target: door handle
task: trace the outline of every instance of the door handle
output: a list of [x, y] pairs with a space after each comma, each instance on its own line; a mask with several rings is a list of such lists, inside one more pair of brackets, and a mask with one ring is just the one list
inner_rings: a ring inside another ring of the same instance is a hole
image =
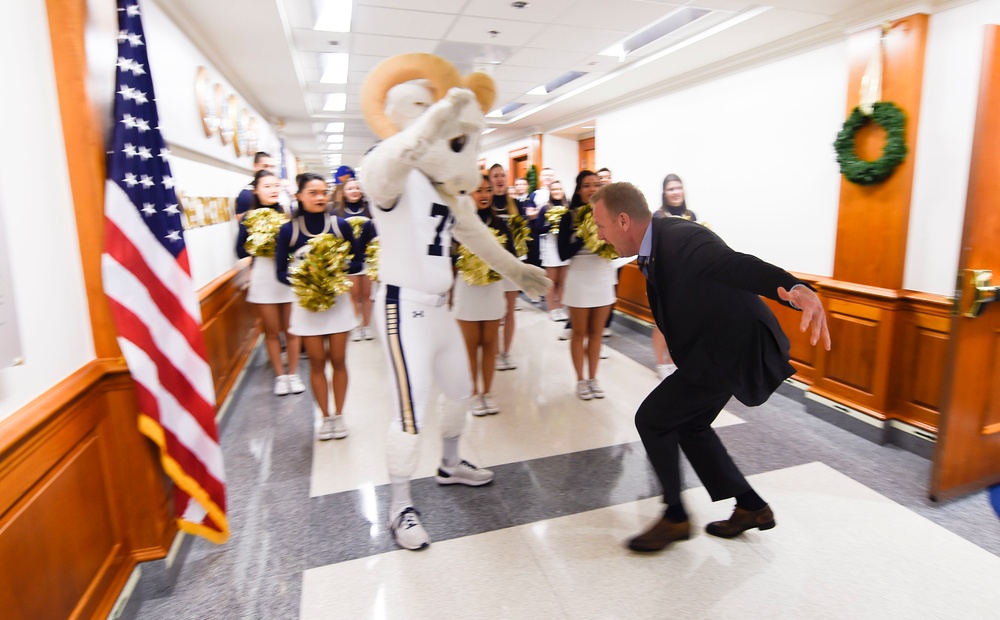
[[960, 314], [969, 318], [975, 318], [980, 316], [984, 310], [986, 305], [997, 300], [1000, 293], [1000, 286], [991, 286], [992, 270], [981, 270], [965, 269], [958, 276], [958, 295], [955, 302], [955, 314]]

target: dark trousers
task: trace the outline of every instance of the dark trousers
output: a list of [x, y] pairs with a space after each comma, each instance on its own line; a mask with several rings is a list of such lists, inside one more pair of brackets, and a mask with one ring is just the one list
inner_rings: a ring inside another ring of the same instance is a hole
[[664, 380], [647, 396], [636, 413], [635, 424], [653, 467], [662, 485], [664, 503], [671, 505], [680, 504], [681, 480], [679, 448], [681, 448], [714, 501], [729, 498], [750, 490], [750, 486], [731, 458], [711, 425], [731, 397], [727, 391], [694, 384], [676, 372]]

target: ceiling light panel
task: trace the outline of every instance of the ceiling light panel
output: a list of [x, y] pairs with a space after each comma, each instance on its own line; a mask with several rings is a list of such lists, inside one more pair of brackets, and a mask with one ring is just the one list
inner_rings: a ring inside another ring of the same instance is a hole
[[651, 26], [628, 38], [622, 43], [625, 53], [631, 53], [663, 37], [668, 35], [701, 18], [712, 13], [712, 10], [690, 7], [684, 7]]
[[323, 111], [343, 112], [346, 108], [346, 101], [347, 93], [332, 93], [334, 94], [327, 95], [324, 102]]
[[348, 76], [350, 55], [346, 53], [337, 52], [339, 53], [325, 53], [320, 55], [320, 61], [324, 69], [321, 77], [320, 82], [326, 84], [346, 84]]
[[332, 134], [327, 136], [327, 143], [344, 143], [344, 136], [341, 134]]
[[326, 125], [325, 132], [330, 133], [343, 133], [345, 129], [345, 122], [331, 122]]
[[314, 29], [329, 32], [350, 32], [353, 12], [353, 0], [314, 0], [314, 9], [317, 17]]

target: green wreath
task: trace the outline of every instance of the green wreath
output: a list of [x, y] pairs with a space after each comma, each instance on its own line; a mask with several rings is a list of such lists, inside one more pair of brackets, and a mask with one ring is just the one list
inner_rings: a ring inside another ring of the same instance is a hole
[[[905, 137], [906, 116], [902, 110], [891, 102], [876, 102], [873, 107], [873, 113], [869, 116], [864, 115], [858, 107], [854, 108], [838, 134], [834, 144], [841, 173], [851, 182], [861, 185], [877, 184], [887, 179], [904, 160], [908, 152]], [[857, 132], [871, 121], [883, 128], [887, 133], [886, 143], [880, 158], [874, 161], [860, 160], [855, 151], [855, 137]]]

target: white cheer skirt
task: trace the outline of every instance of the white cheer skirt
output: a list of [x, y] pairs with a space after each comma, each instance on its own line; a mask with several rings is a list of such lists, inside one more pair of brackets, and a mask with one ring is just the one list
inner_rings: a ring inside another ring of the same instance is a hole
[[300, 306], [297, 301], [292, 306], [290, 317], [289, 333], [299, 336], [321, 336], [351, 331], [358, 324], [350, 293], [346, 292], [337, 296], [334, 305], [326, 311], [316, 312], [308, 310]]
[[295, 296], [291, 288], [278, 280], [275, 258], [254, 257], [251, 265], [249, 288], [247, 294], [247, 302], [257, 304], [281, 304], [295, 301]]
[[581, 251], [570, 260], [565, 279], [562, 302], [566, 307], [589, 308], [606, 306], [614, 304], [616, 300], [615, 292], [616, 272], [610, 261], [588, 252]]
[[456, 319], [464, 321], [482, 321], [499, 320], [504, 316], [506, 309], [503, 281], [481, 286], [476, 286], [466, 283], [460, 273], [455, 282], [453, 303], [455, 311]]
[[543, 234], [540, 239], [540, 248], [542, 267], [556, 267], [569, 265], [569, 261], [565, 261], [561, 260], [558, 250], [557, 236], [550, 234]]

